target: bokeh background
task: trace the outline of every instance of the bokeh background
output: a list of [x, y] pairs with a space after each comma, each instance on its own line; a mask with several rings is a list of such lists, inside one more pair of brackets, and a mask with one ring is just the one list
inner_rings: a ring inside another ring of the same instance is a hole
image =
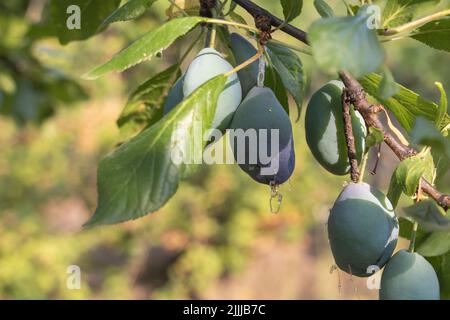
[[[284, 197], [280, 214], [271, 214], [269, 208], [269, 189], [252, 181], [235, 165], [206, 167], [182, 185], [174, 198], [161, 211], [132, 222], [83, 230], [82, 225], [94, 211], [96, 204], [96, 170], [99, 159], [112, 150], [120, 138], [115, 122], [130, 93], [137, 85], [176, 60], [181, 49], [189, 44], [190, 38], [178, 42], [158, 59], [138, 66], [122, 74], [112, 74], [95, 81], [81, 80], [80, 75], [107, 59], [134, 39], [164, 22], [169, 1], [158, 0], [148, 13], [135, 22], [115, 24], [103, 33], [88, 40], [63, 46], [36, 26], [29, 30], [29, 23], [40, 22], [47, 0], [13, 1], [5, 0], [0, 5], [0, 114], [0, 189], [0, 299], [190, 299], [377, 299], [377, 290], [368, 290], [365, 279], [359, 279], [335, 270], [326, 234], [326, 222], [330, 207], [345, 182], [346, 177], [333, 177], [315, 162], [305, 142], [303, 121], [294, 124], [297, 160], [297, 167], [289, 183], [281, 187]], [[434, 82], [441, 81], [446, 89], [450, 89], [450, 57], [413, 40], [399, 40], [387, 44], [388, 62], [397, 81], [435, 101], [440, 98]], [[385, 192], [397, 160], [390, 151], [383, 147], [378, 173], [367, 179]], [[305, 100], [330, 78], [316, 70], [312, 58], [301, 54], [308, 82]], [[307, 30], [311, 22], [318, 18], [311, 1], [304, 1], [304, 14], [293, 23]], [[69, 290], [66, 285], [69, 265], [78, 265], [81, 269], [81, 290]], [[255, 1], [281, 17], [282, 12], [277, 1]], [[58, 87], [61, 75], [77, 81], [81, 86]], [[3, 100], [5, 91], [15, 98], [11, 108], [7, 111]], [[449, 176], [440, 179], [440, 188], [449, 192]], [[275, 38], [295, 44], [295, 40], [277, 31]], [[339, 12], [345, 12], [340, 1], [328, 1]], [[291, 119], [297, 116], [292, 104]], [[11, 73], [11, 60], [17, 67]], [[373, 167], [373, 153], [368, 168]], [[243, 11], [238, 9], [241, 14], [251, 22]]]

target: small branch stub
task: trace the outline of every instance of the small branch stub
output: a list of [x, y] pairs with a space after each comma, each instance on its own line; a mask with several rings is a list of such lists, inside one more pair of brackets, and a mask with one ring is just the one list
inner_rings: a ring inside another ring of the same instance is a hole
[[272, 31], [271, 19], [269, 16], [262, 14], [258, 14], [256, 15], [255, 16], [255, 24], [256, 28], [260, 31], [259, 35], [259, 39], [260, 43], [262, 46], [266, 45], [268, 41], [272, 39], [271, 33]]

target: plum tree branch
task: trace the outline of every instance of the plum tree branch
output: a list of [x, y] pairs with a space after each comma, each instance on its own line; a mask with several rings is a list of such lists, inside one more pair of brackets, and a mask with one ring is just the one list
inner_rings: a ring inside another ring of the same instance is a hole
[[[370, 104], [366, 98], [366, 94], [361, 84], [346, 71], [342, 71], [338, 73], [346, 88], [355, 109], [359, 111], [369, 126], [382, 130], [384, 134], [384, 141], [392, 150], [401, 161], [417, 154], [416, 150], [398, 141], [390, 132], [385, 129], [383, 124], [378, 117], [378, 113], [383, 110], [383, 106]], [[272, 26], [278, 27], [281, 26], [281, 30], [302, 42], [309, 45], [306, 32], [287, 23], [280, 19], [261, 7], [249, 0], [232, 0], [237, 4], [243, 8], [255, 18], [260, 15], [264, 15], [270, 18]], [[437, 190], [433, 185], [424, 179], [421, 180], [421, 190], [427, 194], [446, 210], [450, 208], [450, 195], [446, 195]]]
[[285, 21], [275, 16], [263, 8], [257, 5], [249, 0], [232, 0], [244, 9], [255, 18], [262, 15], [269, 17], [272, 26], [279, 27], [281, 26], [280, 30], [281, 30], [299, 40], [306, 44], [308, 44], [307, 36], [306, 32], [289, 24], [285, 23]]
[[[346, 71], [342, 71], [338, 74], [344, 83], [350, 95], [350, 99], [351, 99], [355, 109], [359, 111], [369, 126], [379, 129], [384, 133], [384, 141], [392, 150], [400, 160], [403, 160], [419, 153], [413, 148], [405, 145], [400, 142], [388, 131], [386, 129], [378, 117], [378, 113], [382, 110], [382, 106], [370, 104], [366, 98], [366, 95], [363, 88], [359, 82], [355, 79]], [[447, 211], [450, 206], [450, 196], [443, 194], [437, 190], [434, 186], [424, 179], [421, 180], [421, 189], [432, 198]]]

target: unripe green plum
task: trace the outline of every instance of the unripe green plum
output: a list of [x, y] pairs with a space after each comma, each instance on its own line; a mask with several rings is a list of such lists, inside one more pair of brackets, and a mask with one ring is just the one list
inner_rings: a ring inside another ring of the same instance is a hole
[[387, 263], [382, 275], [379, 296], [381, 300], [440, 300], [440, 291], [438, 278], [434, 269], [428, 261], [420, 255], [416, 253], [412, 253], [405, 250], [400, 250]]
[[328, 221], [328, 235], [331, 248], [335, 261], [339, 268], [353, 275], [364, 277], [372, 275], [367, 269], [371, 266], [377, 266], [381, 269], [391, 256], [396, 246], [399, 232], [398, 221], [389, 199], [379, 190], [365, 183], [351, 183], [346, 186], [337, 199], [330, 213]]
[[[184, 78], [183, 89], [184, 97], [186, 97], [207, 81], [221, 74], [227, 73], [233, 69], [230, 63], [223, 58], [221, 54], [212, 48], [206, 48], [201, 51], [191, 63], [186, 72]], [[223, 131], [228, 128], [234, 113], [242, 100], [242, 94], [240, 82], [236, 74], [232, 74], [228, 78], [226, 87], [219, 97], [213, 122], [212, 127]]]
[[[292, 128], [289, 116], [278, 101], [275, 95], [271, 89], [263, 87], [253, 87], [247, 96], [238, 108], [231, 123], [232, 135], [230, 139], [234, 156], [240, 167], [256, 181], [265, 184], [269, 184], [273, 182], [277, 184], [281, 184], [288, 180], [292, 174], [295, 166], [295, 157]], [[243, 145], [239, 143], [239, 139], [236, 135], [240, 132], [240, 128], [245, 135], [255, 132], [256, 142], [250, 143], [248, 139], [243, 140], [241, 135], [241, 141], [246, 141]], [[271, 129], [278, 129], [278, 141], [275, 140], [275, 135], [272, 136]], [[278, 152], [272, 148], [272, 143], [278, 143]], [[267, 132], [267, 139], [262, 135], [260, 130]], [[261, 159], [267, 155], [267, 159]], [[267, 174], [264, 169], [269, 170]]]
[[183, 87], [184, 75], [177, 79], [177, 80], [169, 91], [168, 95], [165, 101], [163, 108], [163, 114], [165, 115], [168, 113], [183, 100], [184, 97], [183, 92]]
[[[235, 58], [237, 65], [244, 63], [246, 61], [255, 55], [256, 55], [257, 51], [254, 47], [250, 42], [240, 35], [236, 33], [232, 33], [230, 37], [231, 43], [231, 49]], [[259, 70], [259, 64], [257, 60], [251, 64], [238, 72], [238, 75], [241, 83], [242, 89], [242, 96], [245, 97], [252, 88], [257, 85], [257, 82]]]
[[[342, 82], [338, 81], [331, 81], [316, 92], [312, 97], [308, 105], [305, 117], [305, 127], [307, 143], [312, 153], [318, 162], [328, 171], [336, 175], [344, 175], [348, 173], [350, 169], [347, 146], [344, 131], [343, 110], [341, 98], [344, 86]], [[351, 108], [352, 125], [358, 162], [361, 162], [365, 149], [365, 139], [367, 132], [365, 122], [360, 114]]]

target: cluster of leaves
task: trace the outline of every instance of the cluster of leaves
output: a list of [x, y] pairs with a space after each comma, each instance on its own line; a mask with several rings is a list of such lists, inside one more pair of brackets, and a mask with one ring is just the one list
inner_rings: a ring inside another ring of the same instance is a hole
[[[366, 91], [390, 110], [409, 135], [415, 146], [424, 145], [432, 147], [432, 151], [403, 161], [394, 173], [389, 194], [395, 205], [402, 192], [411, 197], [417, 188], [421, 177], [425, 177], [432, 182], [435, 168], [438, 164], [440, 169], [448, 164], [448, 139], [441, 133], [446, 133], [450, 120], [447, 111], [447, 99], [442, 85], [437, 84], [442, 96], [440, 105], [421, 98], [418, 94], [396, 83], [388, 69], [383, 67], [385, 56], [379, 37], [380, 29], [368, 28], [371, 10], [368, 6], [348, 6], [349, 15], [345, 17], [335, 17], [332, 9], [323, 1], [315, 1], [315, 7], [322, 18], [313, 23], [309, 31], [309, 39], [317, 65], [325, 72], [335, 73], [339, 70], [347, 70], [359, 78]], [[186, 117], [198, 117], [202, 120], [206, 115], [195, 111], [198, 104], [208, 104], [201, 97], [216, 96], [221, 91], [219, 78], [199, 89], [202, 95], [195, 95], [182, 103], [186, 113], [181, 112], [162, 118], [161, 106], [167, 93], [180, 71], [178, 63], [146, 81], [133, 93], [118, 122], [119, 126], [131, 131], [129, 137], [143, 129], [147, 129], [119, 148], [101, 163], [99, 173], [99, 207], [91, 223], [112, 223], [135, 218], [158, 209], [175, 193], [183, 168], [173, 168], [169, 165], [152, 167], [151, 163], [159, 164], [170, 161], [166, 155], [170, 150], [169, 142], [173, 131], [173, 125]], [[112, 71], [123, 71], [137, 64], [150, 59], [179, 39], [186, 36], [207, 19], [196, 16], [177, 18], [172, 4], [168, 9], [170, 13], [168, 22], [144, 35], [104, 64], [93, 69], [84, 77], [93, 79]], [[279, 44], [269, 43], [267, 47], [267, 58], [269, 62], [267, 85], [273, 89], [282, 103], [287, 106], [287, 92], [292, 95], [299, 109], [302, 103], [304, 81], [301, 61], [291, 50]], [[385, 4], [381, 21], [383, 28], [392, 28], [411, 21], [422, 6], [436, 1], [399, 1], [390, 1]], [[110, 23], [135, 19], [148, 10], [154, 1], [134, 1], [128, 2], [114, 11], [102, 21], [97, 17], [96, 24], [104, 28]], [[420, 36], [421, 41], [433, 46], [435, 37], [446, 31], [447, 17], [431, 22], [412, 30], [410, 36]], [[286, 21], [290, 21], [301, 14], [302, 1], [281, 1]], [[77, 40], [92, 33], [87, 30], [81, 35], [73, 34], [63, 28], [59, 36], [61, 41]], [[231, 5], [225, 17], [243, 24], [245, 20], [234, 12], [235, 5]], [[379, 143], [382, 138], [378, 131], [368, 136], [369, 147]], [[135, 165], [137, 159], [144, 171], [130, 176], [128, 169], [139, 170], [140, 166]], [[226, 47], [228, 29], [220, 27], [222, 38]], [[59, 10], [53, 7], [53, 12], [62, 12], [65, 2], [58, 2]], [[121, 177], [123, 173], [127, 176], [112, 182], [110, 177]], [[210, 99], [210, 111], [214, 109], [215, 101]], [[194, 5], [187, 3], [184, 14]], [[142, 182], [139, 178], [144, 173], [148, 179]], [[445, 49], [445, 41], [441, 41], [440, 49]], [[381, 76], [374, 72], [384, 69]], [[134, 196], [136, 201], [126, 201]], [[161, 128], [168, 131], [161, 135]], [[164, 190], [163, 194], [153, 190]], [[426, 36], [420, 31], [426, 29]], [[150, 147], [140, 147], [150, 143]], [[139, 201], [145, 198], [148, 202]]]
[[[163, 118], [162, 107], [168, 91], [180, 73], [180, 64], [175, 64], [141, 84], [131, 95], [128, 102], [118, 120], [124, 138], [129, 139], [101, 162], [98, 175], [99, 185], [99, 205], [93, 217], [87, 224], [108, 223], [115, 223], [137, 218], [161, 208], [176, 192], [179, 182], [192, 169], [172, 164], [170, 157], [172, 151], [171, 144], [176, 126], [182, 123], [187, 123], [186, 132], [192, 131], [192, 121], [185, 121], [193, 118], [208, 126], [210, 114], [214, 114], [217, 97], [223, 89], [225, 77], [219, 77], [210, 81], [176, 107], [178, 111]], [[83, 77], [93, 79], [113, 71], [121, 72], [135, 65], [153, 58], [180, 38], [195, 32], [206, 19], [199, 16], [177, 17], [172, 4], [167, 10], [169, 19], [165, 24], [145, 34], [123, 50], [118, 53], [109, 61], [95, 68]], [[292, 95], [297, 104], [299, 112], [302, 104], [304, 80], [302, 63], [297, 55], [286, 47], [274, 43], [267, 46], [267, 59], [272, 63], [268, 69], [267, 85], [272, 88], [284, 106], [288, 111], [288, 92]], [[98, 23], [103, 29], [110, 23], [138, 18], [154, 1], [129, 1], [110, 14], [104, 21]], [[229, 37], [228, 28], [218, 26], [218, 34], [223, 43], [223, 47], [228, 47]], [[61, 29], [60, 39], [64, 44], [72, 34], [66, 29]], [[234, 13], [235, 6], [230, 6], [227, 15], [242, 22], [243, 18]], [[188, 149], [193, 142], [186, 136], [185, 140], [179, 144]], [[64, 12], [65, 2], [56, 2], [60, 12]], [[188, 13], [190, 3], [186, 2], [184, 9]], [[66, 19], [68, 15], [64, 14], [56, 18]], [[73, 40], [78, 40], [81, 36], [74, 35]]]
[[20, 126], [29, 122], [38, 124], [53, 114], [58, 106], [70, 104], [87, 98], [87, 94], [80, 84], [72, 78], [59, 70], [50, 68], [42, 64], [33, 54], [33, 47], [40, 38], [47, 35], [40, 24], [27, 17], [29, 1], [5, 1], [0, 6], [0, 26], [2, 30], [2, 38], [0, 42], [0, 114], [12, 117]]

